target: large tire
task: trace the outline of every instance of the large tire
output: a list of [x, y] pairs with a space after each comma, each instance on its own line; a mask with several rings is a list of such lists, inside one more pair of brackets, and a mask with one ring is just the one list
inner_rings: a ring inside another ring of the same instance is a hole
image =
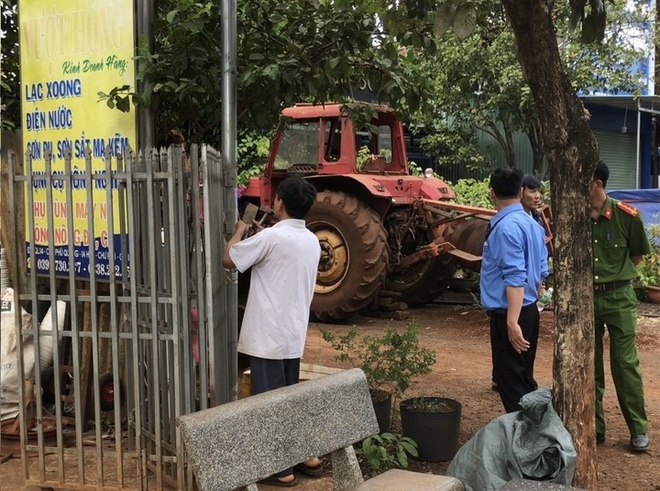
[[407, 268], [401, 268], [390, 273], [387, 277], [385, 288], [391, 291], [398, 292], [400, 300], [412, 306], [421, 305], [434, 300], [446, 290], [456, 270], [456, 264], [452, 256], [443, 255], [421, 261]]
[[370, 208], [354, 197], [340, 192], [324, 191], [318, 193], [317, 200], [305, 218], [308, 229], [315, 233], [321, 243], [322, 253], [312, 307], [312, 311], [319, 320], [328, 321], [345, 319], [355, 314], [368, 305], [379, 291], [385, 278], [388, 267], [389, 255], [385, 231], [378, 215]]

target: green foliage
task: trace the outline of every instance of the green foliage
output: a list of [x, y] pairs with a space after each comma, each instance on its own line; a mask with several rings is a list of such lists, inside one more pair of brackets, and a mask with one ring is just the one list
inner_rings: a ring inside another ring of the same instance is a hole
[[372, 157], [370, 149], [365, 144], [358, 149], [356, 157], [356, 163], [357, 169], [362, 169], [366, 161]]
[[[399, 102], [415, 109], [426, 89], [426, 81], [413, 79], [408, 67], [397, 62], [408, 54], [400, 49], [405, 46], [434, 50], [434, 38], [430, 35], [431, 25], [425, 20], [408, 18], [405, 9], [396, 2], [365, 0], [356, 4], [347, 0], [303, 0], [296, 2], [277, 0], [246, 0], [237, 4], [237, 66], [238, 127], [240, 131], [254, 130], [260, 132], [276, 127], [281, 108], [299, 102], [351, 101], [364, 90], [370, 90], [374, 100]], [[142, 39], [138, 56], [138, 81], [144, 85], [140, 92], [132, 89], [120, 96], [151, 107], [156, 114], [156, 132], [160, 143], [167, 138], [169, 128], [178, 128], [189, 142], [205, 142], [219, 148], [221, 137], [221, 104], [222, 28], [219, 2], [188, 0], [159, 0], [155, 2], [154, 47]]]
[[[511, 131], [525, 131], [530, 137], [536, 161], [543, 156], [539, 129], [529, 88], [523, 83], [511, 32], [500, 3], [493, 0], [445, 3], [368, 0], [302, 0], [296, 3], [279, 0], [244, 0], [237, 5], [238, 129], [271, 130], [276, 126], [280, 109], [299, 101], [350, 101], [368, 89], [373, 100], [391, 102], [403, 114], [415, 114], [410, 123], [420, 122], [438, 134], [446, 133], [430, 123], [444, 121], [454, 130], [428, 145], [435, 148], [439, 159], [472, 166], [487, 165], [487, 158], [475, 151], [474, 142], [463, 138], [477, 127], [498, 136], [498, 142], [508, 148]], [[155, 0], [154, 44], [140, 38], [137, 59], [139, 88], [108, 87], [100, 97], [121, 110], [130, 110], [129, 102], [152, 107], [156, 118], [157, 145], [167, 143], [170, 129], [178, 129], [188, 142], [204, 142], [220, 147], [222, 41], [221, 3], [208, 0]], [[648, 20], [648, 7], [641, 1], [630, 7], [625, 0], [612, 0], [607, 9], [608, 28], [601, 43], [580, 44], [567, 26], [571, 9], [566, 1], [551, 4], [561, 40], [560, 50], [576, 87], [585, 91], [634, 91], [640, 87], [639, 75], [630, 73], [631, 61], [640, 57], [633, 38], [622, 34]], [[17, 0], [2, 0], [2, 124], [5, 129], [20, 123]], [[441, 28], [443, 11], [450, 7], [456, 12], [468, 6], [470, 16], [477, 28], [465, 39], [454, 29]], [[570, 4], [584, 26], [590, 11]]]
[[[455, 202], [459, 204], [474, 206], [493, 209], [494, 205], [490, 198], [490, 192], [489, 177], [482, 180], [478, 180], [473, 178], [460, 179], [455, 183], [448, 182], [456, 194]], [[550, 200], [551, 194], [550, 189], [550, 185], [548, 181], [541, 181], [541, 198], [544, 204], [550, 204]]]
[[418, 396], [412, 399], [408, 407], [412, 410], [421, 412], [440, 413], [445, 413], [455, 411], [453, 407], [445, 401], [435, 397]]
[[0, 17], [1, 17], [2, 40], [0, 44], [1, 52], [1, 69], [0, 89], [2, 94], [0, 108], [0, 126], [2, 131], [10, 131], [20, 124], [20, 115], [19, 58], [18, 44], [19, 40], [17, 9], [17, 0], [2, 0]]
[[[451, 155], [460, 155], [458, 161], [473, 168], [491, 165], [487, 157], [476, 150], [475, 129], [479, 129], [492, 137], [501, 146], [509, 165], [516, 166], [512, 135], [516, 131], [527, 131], [538, 124], [535, 106], [530, 92], [527, 88], [515, 54], [514, 37], [499, 3], [486, 1], [478, 11], [477, 25], [473, 34], [462, 40], [454, 36], [444, 36], [438, 44], [438, 52], [433, 56], [421, 57], [414, 65], [420, 76], [433, 79], [433, 92], [429, 100], [432, 105], [416, 115], [416, 122], [434, 130], [433, 137], [427, 137], [425, 146], [437, 149], [446, 156], [446, 163], [452, 163]], [[532, 136], [540, 135], [539, 131], [529, 131]]]
[[374, 475], [393, 468], [408, 468], [408, 453], [414, 457], [418, 456], [417, 445], [410, 437], [403, 437], [399, 434], [385, 432], [385, 433], [374, 435], [363, 440], [361, 447], [358, 451], [359, 454], [364, 456], [372, 470], [370, 474]]
[[456, 195], [455, 201], [460, 204], [483, 207], [484, 208], [495, 208], [490, 198], [490, 191], [489, 178], [479, 181], [472, 178], [460, 179], [454, 184], [450, 184]]
[[[434, 155], [441, 165], [453, 163], [474, 168], [483, 168], [492, 165], [492, 160], [475, 149], [474, 135], [477, 128], [497, 141], [509, 166], [520, 166], [514, 145], [514, 134], [519, 131], [527, 135], [533, 155], [533, 168], [536, 175], [543, 176], [545, 167], [545, 151], [541, 137], [542, 133], [535, 103], [516, 57], [515, 40], [509, 23], [498, 1], [485, 0], [478, 3], [476, 29], [464, 40], [452, 35], [445, 35], [438, 41], [436, 53], [420, 55], [413, 60], [410, 69], [420, 79], [429, 79], [433, 86], [422, 110], [413, 113], [410, 123], [422, 125], [429, 134], [426, 140], [427, 153]], [[645, 82], [634, 68], [635, 61], [643, 58], [642, 48], [654, 44], [651, 38], [638, 41], [631, 33], [638, 28], [640, 33], [651, 32], [643, 27], [652, 13], [644, 3], [629, 4], [623, 0], [608, 2], [607, 17], [608, 28], [600, 42], [581, 43], [578, 34], [570, 32], [568, 20], [574, 3], [556, 2], [551, 5], [560, 44], [560, 53], [573, 87], [585, 93], [603, 93], [638, 92]], [[579, 18], [586, 22], [588, 17], [578, 12]]]
[[469, 126], [461, 127], [450, 124], [446, 121], [435, 121], [429, 134], [422, 139], [421, 146], [425, 153], [433, 158], [438, 168], [455, 165], [470, 170], [478, 170], [491, 165], [492, 161], [479, 147], [473, 127]]
[[424, 171], [416, 162], [410, 161], [409, 160], [408, 165], [409, 171], [411, 175], [416, 176], [422, 176]]
[[582, 42], [589, 43], [596, 41], [601, 41], [604, 37], [607, 17], [605, 3], [601, 0], [574, 0], [570, 1], [571, 11], [569, 22], [570, 31], [575, 30], [579, 23], [582, 25]]
[[[642, 2], [629, 3], [625, 0], [613, 0], [607, 3], [607, 11], [603, 10], [607, 17], [608, 29], [597, 36], [592, 32], [586, 32], [588, 22], [586, 18], [581, 32], [572, 32], [569, 20], [569, 5], [560, 3], [555, 6], [557, 12], [556, 23], [560, 45], [560, 52], [564, 60], [564, 65], [574, 87], [586, 94], [606, 93], [615, 94], [622, 92], [638, 93], [646, 82], [634, 67], [639, 60], [644, 58], [646, 46], [653, 44], [652, 31], [647, 27], [654, 13]], [[639, 35], [631, 34], [637, 30]]]
[[238, 182], [239, 186], [247, 186], [250, 177], [258, 177], [262, 173], [269, 154], [270, 144], [270, 140], [267, 136], [261, 135], [253, 131], [247, 131], [239, 135], [237, 148], [238, 162]]
[[99, 98], [98, 101], [105, 101], [107, 106], [112, 109], [116, 108], [122, 112], [130, 112], [131, 104], [131, 100], [135, 105], [141, 99], [139, 95], [132, 91], [129, 85], [112, 88], [108, 94], [100, 90], [97, 94]]
[[358, 331], [354, 326], [346, 335], [334, 334], [326, 329], [322, 330], [323, 338], [339, 353], [336, 357], [337, 361], [350, 363], [354, 367], [360, 368], [364, 371], [371, 391], [382, 389], [392, 392], [396, 397], [402, 395], [410, 386], [413, 377], [429, 373], [436, 360], [435, 352], [419, 346], [418, 327], [414, 321], [409, 321], [406, 330], [400, 333], [390, 325], [383, 334], [377, 336], [365, 335], [358, 339]]
[[652, 249], [651, 253], [643, 257], [642, 261], [637, 266], [637, 271], [638, 275], [637, 279], [637, 283], [644, 287], [653, 286], [660, 286], [660, 225], [651, 225], [648, 230], [648, 235]]

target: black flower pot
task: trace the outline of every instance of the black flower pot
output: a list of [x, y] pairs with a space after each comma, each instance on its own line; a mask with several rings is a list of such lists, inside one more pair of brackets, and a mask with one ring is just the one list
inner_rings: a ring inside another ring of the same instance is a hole
[[392, 399], [392, 394], [381, 391], [372, 391], [371, 396], [374, 409], [378, 423], [380, 433], [389, 432], [391, 423]]
[[437, 397], [421, 397], [405, 400], [400, 403], [400, 410], [403, 436], [409, 437], [417, 443], [418, 453], [417, 460], [432, 462], [448, 461], [452, 459], [457, 452], [460, 427], [461, 411], [462, 407], [460, 403], [452, 399]]

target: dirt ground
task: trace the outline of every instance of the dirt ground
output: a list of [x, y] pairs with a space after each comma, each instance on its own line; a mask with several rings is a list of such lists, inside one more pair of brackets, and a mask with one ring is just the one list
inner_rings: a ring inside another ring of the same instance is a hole
[[[404, 329], [408, 321], [414, 319], [420, 329], [420, 340], [422, 345], [433, 349], [437, 354], [437, 361], [431, 374], [418, 378], [417, 383], [407, 392], [406, 396], [435, 395], [456, 399], [463, 404], [459, 445], [465, 443], [474, 433], [503, 412], [498, 394], [491, 389], [491, 366], [487, 316], [482, 310], [468, 305], [436, 304], [420, 308], [411, 308], [408, 320], [391, 320], [361, 316], [341, 325], [310, 323], [303, 362], [332, 367], [343, 367], [335, 359], [335, 351], [322, 339], [321, 328], [339, 333], [346, 332], [355, 323], [363, 333], [379, 333], [387, 324]], [[599, 491], [660, 491], [660, 461], [658, 457], [660, 445], [660, 305], [640, 304], [638, 345], [640, 350], [644, 378], [651, 447], [646, 453], [634, 454], [628, 450], [629, 434], [619, 410], [611, 379], [608, 374], [606, 392], [607, 442], [597, 447]], [[552, 365], [554, 314], [545, 310], [541, 316], [541, 334], [536, 363], [536, 377], [541, 387], [552, 383]], [[0, 464], [0, 491], [37, 491], [41, 488], [23, 485], [20, 458]], [[328, 491], [332, 489], [329, 470], [323, 478], [315, 479], [299, 476], [296, 491]], [[427, 463], [412, 461], [410, 470], [444, 474], [449, 463]], [[260, 485], [261, 491], [271, 491], [279, 488]]]
[[[420, 308], [410, 308], [410, 318], [415, 320], [420, 329], [420, 341], [423, 346], [431, 348], [437, 353], [437, 361], [431, 374], [418, 378], [417, 383], [405, 394], [410, 397], [421, 395], [437, 395], [458, 400], [463, 406], [459, 445], [463, 444], [479, 429], [504, 412], [498, 393], [491, 389], [491, 364], [488, 319], [483, 310], [468, 306], [435, 304]], [[611, 378], [608, 372], [605, 399], [607, 426], [607, 442], [597, 447], [599, 491], [660, 491], [660, 462], [658, 450], [660, 445], [660, 307], [641, 303], [639, 312], [649, 314], [638, 318], [638, 343], [643, 371], [651, 447], [646, 453], [634, 454], [628, 450], [629, 434], [620, 412]], [[343, 366], [335, 361], [335, 352], [321, 337], [321, 328], [340, 333], [345, 332], [355, 323], [363, 333], [377, 333], [389, 324], [405, 328], [407, 320], [395, 321], [360, 316], [345, 325], [311, 324], [308, 333], [307, 345], [303, 362], [336, 367]], [[552, 384], [552, 368], [554, 313], [545, 310], [541, 315], [541, 333], [536, 362], [536, 377], [540, 387]], [[422, 463], [412, 461], [411, 470], [444, 474], [448, 463]]]

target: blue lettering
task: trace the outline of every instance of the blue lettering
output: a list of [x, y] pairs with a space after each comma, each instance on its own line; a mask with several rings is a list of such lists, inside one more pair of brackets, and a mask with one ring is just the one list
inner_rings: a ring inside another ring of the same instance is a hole
[[71, 140], [65, 139], [63, 140], [59, 140], [57, 143], [57, 157], [60, 158], [64, 158], [68, 152], [71, 153], [73, 144]]
[[43, 86], [40, 82], [36, 84], [27, 84], [25, 88], [25, 100], [28, 102], [43, 100]]
[[26, 113], [26, 125], [28, 131], [37, 131], [41, 129], [46, 129], [46, 116], [45, 112], [39, 110], [36, 108], [31, 112]]
[[84, 158], [85, 156], [85, 149], [89, 144], [91, 140], [83, 137], [82, 138], [75, 141], [75, 157], [78, 158]]
[[104, 156], [104, 151], [105, 147], [104, 142], [102, 138], [97, 138], [93, 139], [93, 156], [97, 158], [103, 158]]
[[70, 97], [80, 97], [82, 94], [82, 88], [81, 79], [75, 79], [46, 82], [47, 92], [47, 99], [54, 99]]
[[40, 142], [35, 141], [33, 142], [28, 142], [27, 145], [27, 152], [30, 157], [34, 160], [41, 159], [42, 151], [42, 147]]
[[57, 109], [49, 111], [49, 128], [61, 129], [72, 128], [72, 110], [63, 105]]

